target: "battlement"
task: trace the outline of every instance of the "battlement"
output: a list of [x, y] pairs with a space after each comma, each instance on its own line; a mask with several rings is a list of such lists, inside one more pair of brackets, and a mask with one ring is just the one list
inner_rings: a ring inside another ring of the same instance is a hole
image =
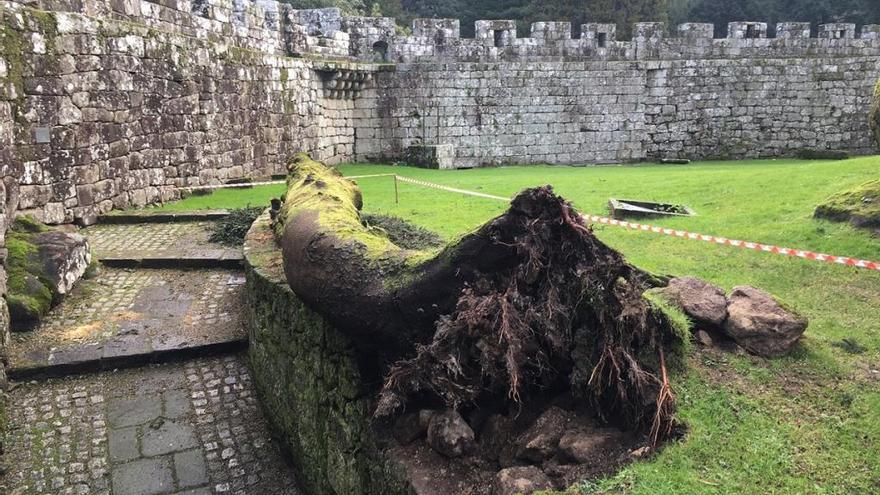
[[768, 24], [760, 22], [729, 22], [727, 38], [716, 38], [713, 24], [689, 23], [678, 25], [672, 36], [663, 23], [637, 23], [633, 27], [631, 40], [619, 40], [615, 24], [589, 23], [580, 26], [580, 36], [574, 37], [570, 22], [533, 22], [529, 37], [519, 38], [513, 20], [476, 20], [474, 38], [461, 38], [460, 20], [452, 19], [414, 19], [410, 35], [400, 35], [394, 19], [343, 16], [338, 9], [296, 10], [274, 0], [127, 0], [116, 2], [100, 0], [13, 0], [18, 3], [45, 10], [77, 12], [99, 18], [127, 20], [165, 31], [226, 42], [235, 46], [277, 55], [330, 57], [373, 62], [410, 63], [450, 62], [623, 60], [762, 57], [777, 58], [812, 56], [859, 56], [880, 54], [880, 25], [865, 25], [857, 32], [855, 24], [835, 23], [817, 26], [818, 37], [812, 37], [810, 23], [782, 22], [776, 25], [776, 37], [768, 37]]
[[671, 31], [661, 23], [637, 23], [629, 40], [619, 39], [618, 25], [586, 22], [577, 31], [567, 22], [534, 22], [528, 36], [519, 37], [514, 20], [477, 20], [474, 38], [462, 38], [458, 19], [417, 19], [406, 33], [392, 19], [342, 16], [338, 9], [298, 10], [269, 0], [0, 0], [5, 50], [0, 50], [0, 156], [14, 208], [50, 223], [77, 221], [88, 224], [108, 209], [166, 201], [177, 196], [178, 188], [283, 172], [288, 157], [303, 150], [326, 162], [397, 160], [428, 149], [458, 168], [501, 163], [611, 163], [668, 157], [725, 158], [792, 155], [802, 149], [869, 153], [874, 150], [866, 114], [880, 71], [880, 26], [778, 24], [775, 31], [759, 21], [730, 23], [728, 37], [716, 38], [711, 24], [687, 23]]

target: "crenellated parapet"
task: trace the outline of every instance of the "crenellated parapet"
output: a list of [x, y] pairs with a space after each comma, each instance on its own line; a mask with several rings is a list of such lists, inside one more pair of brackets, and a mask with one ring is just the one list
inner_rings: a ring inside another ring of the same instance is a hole
[[729, 22], [727, 37], [716, 39], [712, 23], [685, 23], [670, 31], [663, 23], [638, 23], [633, 26], [631, 40], [619, 40], [615, 24], [589, 23], [580, 26], [580, 36], [575, 36], [570, 22], [537, 22], [532, 24], [529, 36], [519, 37], [513, 20], [476, 20], [474, 38], [462, 38], [459, 19], [414, 19], [410, 35], [400, 35], [394, 19], [343, 16], [337, 8], [296, 10], [274, 0], [127, 0], [109, 2], [102, 0], [13, 0], [18, 3], [46, 10], [81, 12], [94, 17], [126, 20], [164, 31], [225, 42], [242, 48], [279, 55], [350, 59], [373, 62], [403, 63], [513, 61], [649, 60], [658, 59], [820, 56], [860, 56], [880, 53], [880, 25], [866, 25], [857, 31], [855, 24], [833, 23], [817, 26], [817, 37], [812, 36], [810, 23], [783, 22], [776, 24], [775, 37], [769, 37], [769, 26], [762, 22]]

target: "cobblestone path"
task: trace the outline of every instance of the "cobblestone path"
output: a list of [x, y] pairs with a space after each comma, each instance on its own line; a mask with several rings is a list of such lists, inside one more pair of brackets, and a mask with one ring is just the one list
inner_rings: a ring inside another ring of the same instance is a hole
[[[0, 478], [1, 494], [152, 495], [180, 494], [299, 495], [292, 471], [270, 435], [252, 386], [244, 353], [236, 352], [162, 364], [145, 365], [119, 370], [103, 367], [103, 371], [16, 383], [9, 396], [5, 462], [8, 473]], [[65, 365], [66, 359], [82, 359], [84, 353], [99, 356], [125, 348], [130, 357], [147, 356], [158, 347], [245, 337], [240, 314], [243, 273], [226, 269], [174, 270], [104, 268], [99, 276], [83, 283], [76, 293], [55, 310], [38, 329], [14, 336], [12, 367], [38, 361], [48, 367]], [[186, 256], [199, 249], [202, 232], [181, 224], [162, 230], [169, 234], [160, 242], [144, 241], [134, 234], [141, 231], [128, 225], [102, 225], [96, 246], [114, 256]], [[131, 250], [120, 240], [132, 235]], [[187, 247], [173, 253], [166, 246]], [[175, 224], [148, 224], [151, 228]]]

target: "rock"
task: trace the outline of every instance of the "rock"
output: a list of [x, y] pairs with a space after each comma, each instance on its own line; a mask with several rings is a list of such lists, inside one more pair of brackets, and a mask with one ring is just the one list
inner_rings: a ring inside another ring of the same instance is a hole
[[420, 413], [410, 413], [400, 417], [395, 421], [392, 434], [401, 445], [407, 445], [425, 434], [427, 429], [427, 425], [420, 422]]
[[418, 412], [418, 416], [419, 422], [422, 428], [426, 430], [429, 426], [430, 422], [434, 415], [438, 414], [438, 411], [427, 409], [423, 409]]
[[629, 453], [629, 457], [634, 460], [642, 459], [648, 456], [652, 451], [651, 446], [644, 446], [639, 448], [634, 449]]
[[567, 460], [574, 461], [580, 464], [590, 463], [599, 458], [602, 451], [606, 450], [609, 445], [621, 441], [622, 433], [618, 430], [610, 428], [601, 428], [603, 429], [579, 430], [572, 430], [568, 431], [561, 437], [558, 445], [561, 456]]
[[40, 257], [44, 267], [44, 273], [50, 282], [55, 293], [62, 295], [69, 293], [77, 281], [81, 279], [88, 269], [91, 262], [91, 257], [89, 244], [86, 238], [80, 234], [57, 231], [52, 231], [33, 235], [33, 242], [38, 247]]
[[12, 321], [17, 328], [25, 328], [37, 322], [72, 289], [74, 285], [86, 272], [91, 261], [91, 255], [87, 240], [79, 234], [53, 230], [41, 224], [31, 217], [24, 216], [16, 219], [7, 236], [8, 254], [6, 264], [8, 275], [8, 289], [7, 300]]
[[475, 445], [474, 438], [474, 432], [464, 420], [459, 413], [453, 410], [448, 410], [434, 414], [431, 418], [427, 431], [427, 442], [437, 452], [448, 457], [460, 457], [472, 451]]
[[506, 462], [502, 462], [502, 465], [506, 465], [512, 460], [513, 456], [510, 448], [511, 444], [510, 440], [514, 421], [500, 414], [496, 414], [489, 417], [485, 422], [480, 432], [480, 446], [482, 451], [487, 458], [494, 460], [498, 460], [504, 457]]
[[720, 328], [727, 316], [727, 308], [728, 302], [722, 289], [697, 278], [691, 277], [681, 277], [672, 279], [667, 287], [660, 291], [672, 302], [677, 305], [689, 316], [693, 319], [695, 323], [707, 325]]
[[788, 352], [806, 330], [809, 322], [806, 318], [784, 307], [770, 294], [750, 286], [734, 287], [729, 297], [728, 318], [724, 325], [725, 332], [749, 352], [766, 357], [778, 357]]
[[572, 414], [553, 405], [543, 413], [520, 437], [518, 442], [517, 458], [534, 462], [540, 463], [554, 455], [559, 444], [560, 439], [566, 430]]
[[527, 495], [537, 491], [549, 490], [553, 490], [554, 488], [550, 480], [539, 468], [532, 466], [524, 467], [513, 467], [501, 470], [496, 474], [493, 490], [493, 495], [511, 495], [520, 494]]
[[705, 347], [713, 347], [715, 343], [710, 333], [701, 329], [696, 329], [693, 333], [694, 340], [700, 344]]

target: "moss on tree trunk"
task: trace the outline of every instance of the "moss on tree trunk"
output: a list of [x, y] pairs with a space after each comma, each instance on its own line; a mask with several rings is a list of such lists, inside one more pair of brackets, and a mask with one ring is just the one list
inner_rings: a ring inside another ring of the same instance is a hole
[[287, 192], [273, 227], [282, 247], [284, 271], [291, 288], [308, 305], [328, 319], [354, 342], [365, 368], [383, 378], [375, 414], [388, 416], [412, 402], [467, 408], [489, 403], [526, 401], [535, 390], [557, 389], [582, 396], [592, 403], [597, 415], [624, 426], [651, 432], [655, 442], [672, 432], [674, 400], [666, 372], [666, 356], [681, 345], [686, 336], [664, 309], [643, 298], [651, 277], [627, 263], [620, 254], [601, 243], [569, 204], [546, 187], [525, 190], [513, 200], [507, 212], [438, 251], [404, 250], [362, 224], [360, 211], [364, 202], [356, 185], [333, 170], [300, 154], [290, 165]]

